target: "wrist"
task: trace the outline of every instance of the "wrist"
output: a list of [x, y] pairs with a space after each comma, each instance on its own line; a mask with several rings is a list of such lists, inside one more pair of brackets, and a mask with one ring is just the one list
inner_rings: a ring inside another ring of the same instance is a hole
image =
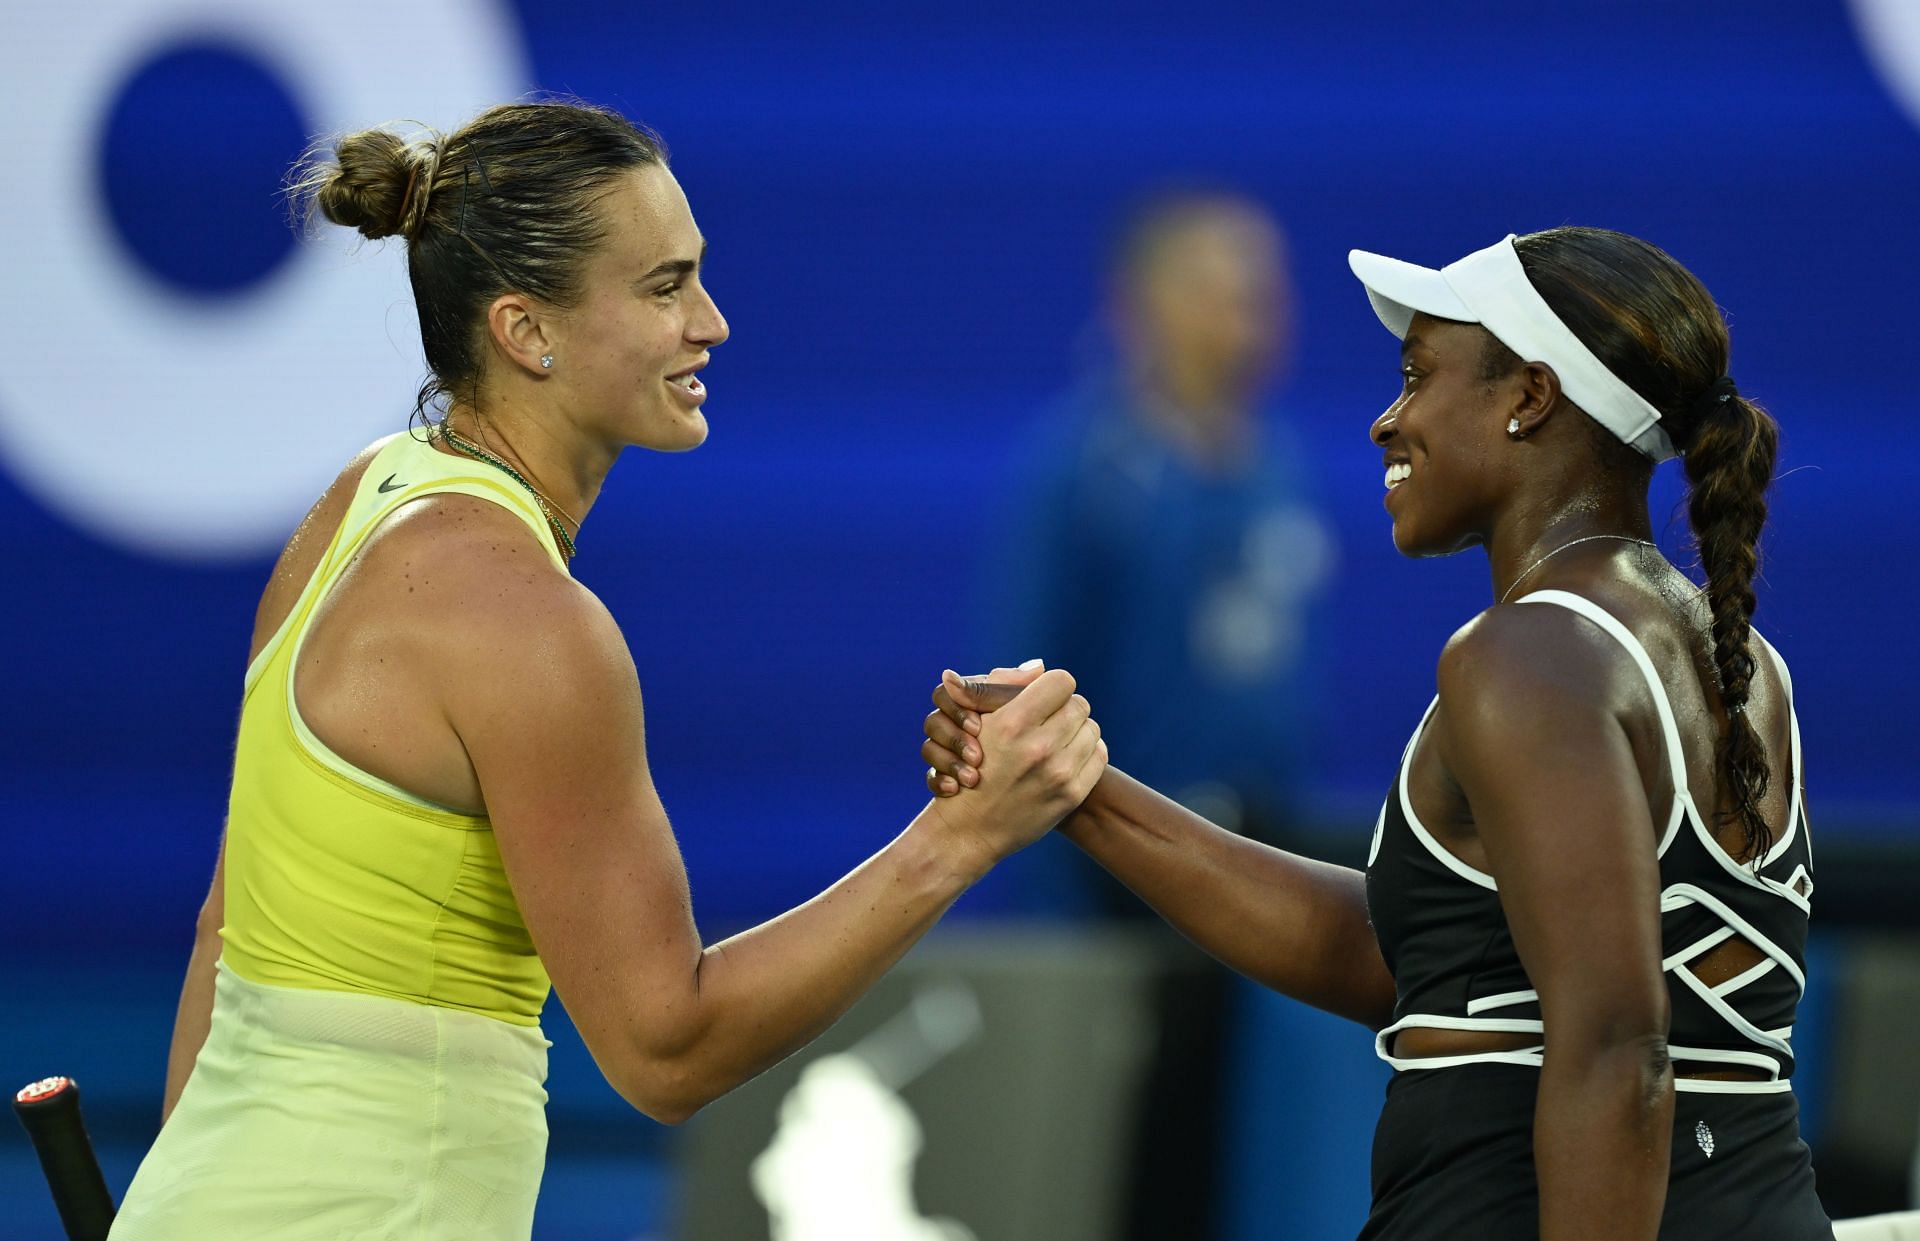
[[901, 842], [906, 848], [905, 862], [910, 871], [948, 897], [956, 897], [988, 873], [1000, 858], [988, 842], [988, 837], [965, 811], [952, 804], [966, 797], [964, 793], [958, 798], [937, 799], [928, 803], [903, 832]]
[[1084, 846], [1096, 827], [1086, 802], [1081, 805], [1071, 810], [1053, 829], [1054, 833], [1064, 837], [1076, 845]]
[[1116, 786], [1116, 770], [1109, 766], [1083, 801], [1068, 813], [1053, 830], [1082, 848], [1104, 826], [1110, 806], [1108, 798]]

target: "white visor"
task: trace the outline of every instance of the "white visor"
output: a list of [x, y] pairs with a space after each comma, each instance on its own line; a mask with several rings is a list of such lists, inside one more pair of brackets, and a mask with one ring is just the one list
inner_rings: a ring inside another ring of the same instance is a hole
[[1510, 234], [1504, 240], [1436, 270], [1360, 250], [1349, 251], [1349, 266], [1365, 287], [1377, 316], [1394, 335], [1404, 339], [1414, 313], [1480, 325], [1524, 361], [1543, 363], [1553, 369], [1567, 398], [1622, 440], [1658, 463], [1680, 455], [1660, 424], [1660, 412], [1609, 370], [1557, 317], [1529, 281]]

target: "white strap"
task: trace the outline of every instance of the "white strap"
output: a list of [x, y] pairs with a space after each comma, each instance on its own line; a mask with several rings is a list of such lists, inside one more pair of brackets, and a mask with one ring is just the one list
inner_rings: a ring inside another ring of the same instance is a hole
[[1803, 829], [1804, 792], [1801, 736], [1790, 671], [1781, 653], [1758, 632], [1750, 629], [1750, 639], [1760, 644], [1769, 655], [1780, 678], [1789, 715], [1790, 749], [1790, 766], [1792, 773], [1793, 787], [1789, 802], [1789, 815], [1787, 827], [1762, 861], [1763, 866], [1780, 856], [1792, 842], [1797, 832]]
[[1682, 969], [1674, 972], [1675, 976], [1735, 1031], [1755, 1043], [1772, 1048], [1785, 1056], [1792, 1057], [1794, 1053], [1789, 1040], [1771, 1034], [1755, 1025], [1691, 971]]
[[1409, 779], [1412, 754], [1419, 738], [1439, 705], [1440, 699], [1435, 696], [1408, 746], [1396, 779], [1396, 793], [1400, 800], [1402, 814], [1415, 837], [1430, 855], [1457, 876], [1487, 890], [1498, 890], [1494, 877], [1467, 865], [1437, 840], [1421, 821], [1412, 804]]
[[1684, 749], [1673, 711], [1662, 681], [1645, 649], [1629, 629], [1611, 614], [1589, 599], [1566, 591], [1547, 589], [1533, 592], [1516, 601], [1520, 603], [1551, 603], [1578, 613], [1602, 628], [1624, 648], [1643, 674], [1657, 709], [1666, 743], [1674, 788], [1673, 816], [1662, 844], [1684, 810], [1689, 791]]
[[[1754, 947], [1777, 962], [1794, 980], [1801, 993], [1805, 993], [1806, 981], [1804, 972], [1788, 952], [1739, 915], [1723, 900], [1695, 884], [1679, 883], [1663, 889], [1659, 910], [1664, 914], [1691, 905], [1705, 906]], [[1663, 969], [1672, 968], [1663, 963]]]
[[1538, 1002], [1539, 998], [1537, 990], [1528, 990], [1501, 993], [1471, 1000], [1467, 1003], [1467, 1015], [1476, 1016], [1486, 1011]]
[[[1714, 931], [1673, 954], [1664, 958], [1662, 962], [1663, 972], [1685, 965], [1730, 938], [1736, 933], [1732, 926], [1723, 925]], [[1676, 909], [1694, 903], [1689, 901], [1675, 906]], [[1662, 912], [1668, 912], [1663, 906]]]
[[1376, 1032], [1375, 1047], [1376, 1055], [1396, 1070], [1436, 1069], [1483, 1063], [1510, 1063], [1539, 1068], [1543, 1063], [1543, 1044], [1513, 1050], [1472, 1052], [1447, 1056], [1408, 1058], [1395, 1056], [1389, 1050], [1397, 1033], [1408, 1028], [1482, 1031], [1544, 1035], [1544, 1026], [1540, 1020], [1464, 1017], [1435, 1014], [1411, 1014]]
[[1763, 958], [1760, 962], [1743, 972], [1712, 987], [1714, 994], [1724, 998], [1741, 989], [1777, 967], [1777, 963], [1769, 958]]
[[1761, 1081], [1684, 1078], [1675, 1078], [1674, 1089], [1681, 1093], [1722, 1094], [1753, 1094], [1786, 1093], [1792, 1089], [1792, 1081], [1783, 1077]]
[[1760, 643], [1770, 656], [1779, 675], [1790, 707], [1792, 703], [1793, 691], [1791, 674], [1783, 658], [1775, 647], [1756, 630], [1749, 628], [1749, 634], [1751, 639]]

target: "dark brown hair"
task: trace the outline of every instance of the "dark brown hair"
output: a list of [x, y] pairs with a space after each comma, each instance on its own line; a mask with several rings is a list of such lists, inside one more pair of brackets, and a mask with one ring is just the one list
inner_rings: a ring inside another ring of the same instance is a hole
[[[1778, 428], [1772, 417], [1727, 384], [1731, 344], [1723, 315], [1704, 286], [1676, 260], [1654, 245], [1621, 232], [1566, 226], [1515, 239], [1526, 275], [1552, 310], [1605, 365], [1659, 411], [1662, 424], [1684, 455], [1689, 518], [1706, 580], [1714, 660], [1727, 724], [1717, 747], [1717, 763], [1735, 804], [1726, 815], [1739, 821], [1745, 838], [1744, 854], [1757, 865], [1771, 846], [1772, 834], [1759, 809], [1772, 773], [1746, 709], [1756, 664], [1749, 648], [1761, 535], [1777, 456]], [[1601, 431], [1607, 459], [1616, 467], [1650, 472], [1650, 460]]]
[[668, 159], [659, 137], [609, 110], [566, 100], [495, 106], [447, 137], [432, 133], [410, 139], [384, 127], [366, 130], [315, 146], [289, 176], [289, 190], [311, 219], [314, 212], [374, 239], [398, 235], [407, 241], [409, 274], [431, 374], [419, 393], [416, 415], [461, 394], [471, 400], [479, 380], [486, 306], [503, 293], [516, 290], [562, 308], [576, 301], [583, 261], [604, 239], [594, 205], [622, 172]]

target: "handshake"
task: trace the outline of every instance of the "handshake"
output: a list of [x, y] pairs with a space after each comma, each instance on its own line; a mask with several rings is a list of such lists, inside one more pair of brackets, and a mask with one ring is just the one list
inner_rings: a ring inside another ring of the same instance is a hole
[[922, 758], [928, 764], [925, 779], [936, 800], [930, 808], [960, 848], [972, 852], [983, 870], [1033, 842], [1081, 805], [1106, 771], [1109, 750], [1072, 676], [1063, 670], [1045, 670], [1038, 659], [1014, 668], [999, 668], [984, 676], [964, 678], [948, 670], [932, 695], [936, 709], [925, 716]]

